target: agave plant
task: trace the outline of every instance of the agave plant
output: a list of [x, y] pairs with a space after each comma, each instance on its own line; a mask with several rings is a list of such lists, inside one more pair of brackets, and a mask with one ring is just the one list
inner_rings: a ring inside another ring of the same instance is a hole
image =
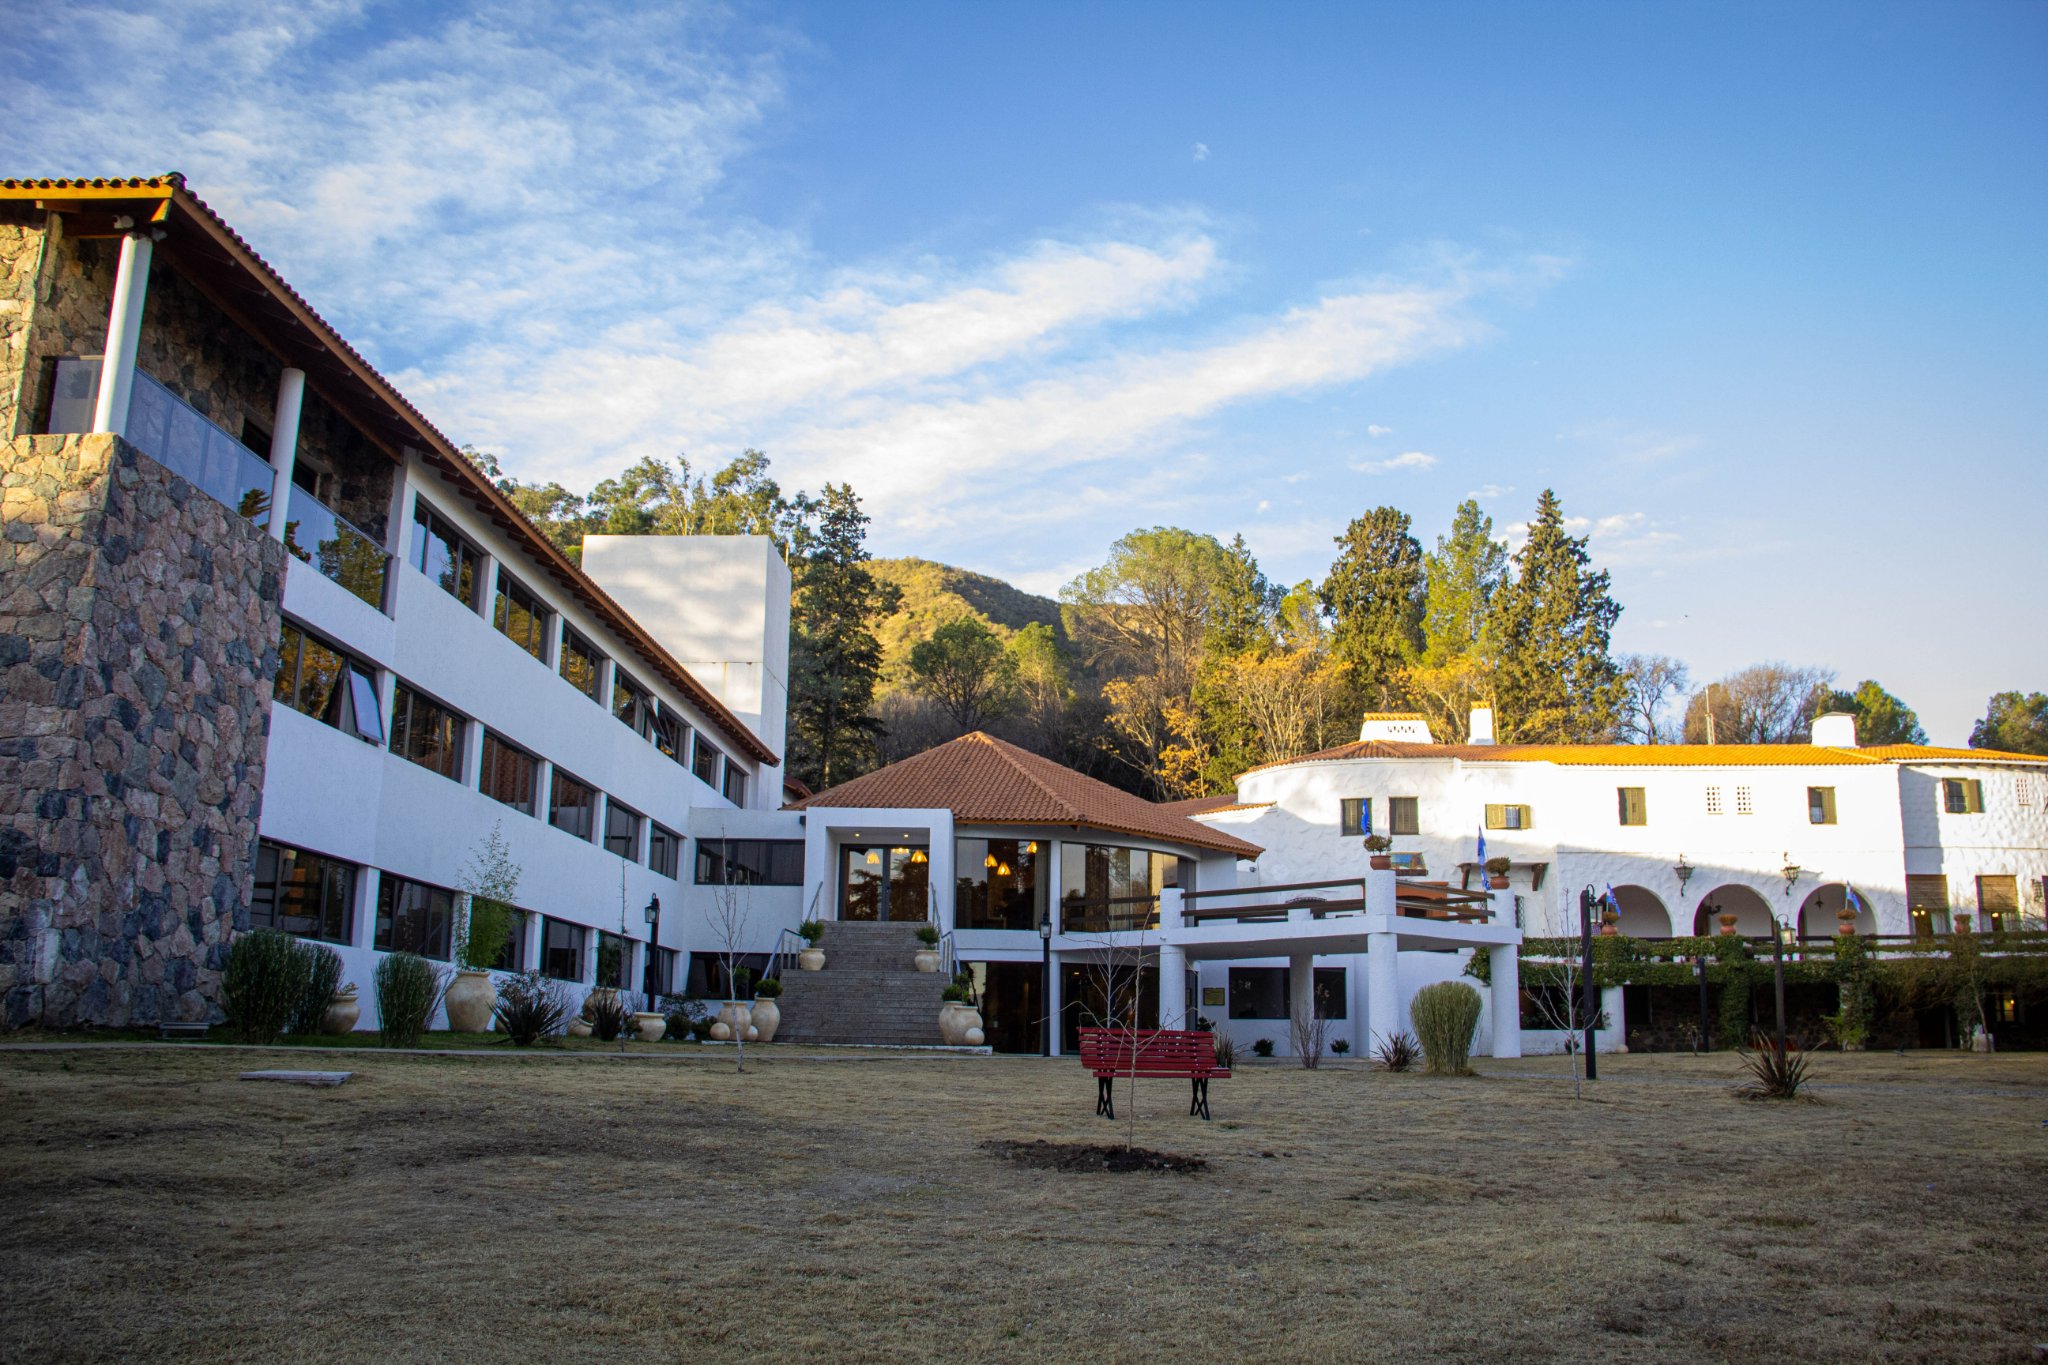
[[1382, 1039], [1377, 1046], [1375, 1054], [1378, 1066], [1389, 1072], [1407, 1072], [1414, 1066], [1420, 1053], [1420, 1046], [1412, 1035], [1404, 1031]]
[[1772, 1040], [1759, 1031], [1752, 1036], [1751, 1048], [1742, 1052], [1743, 1063], [1750, 1080], [1736, 1090], [1738, 1094], [1751, 1099], [1795, 1099], [1807, 1078], [1808, 1062], [1806, 1054], [1791, 1040], [1781, 1052]]

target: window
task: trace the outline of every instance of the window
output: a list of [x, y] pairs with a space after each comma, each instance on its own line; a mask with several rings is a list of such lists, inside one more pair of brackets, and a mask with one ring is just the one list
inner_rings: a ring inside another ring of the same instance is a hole
[[1914, 936], [1931, 937], [1945, 927], [1949, 901], [1946, 875], [1917, 875], [1909, 874], [1906, 878], [1907, 902]]
[[632, 987], [630, 976], [635, 941], [599, 930], [597, 938], [597, 962], [596, 985], [624, 990]]
[[694, 775], [708, 786], [717, 786], [719, 760], [724, 756], [715, 746], [707, 742], [701, 733], [695, 736], [695, 745], [691, 768]]
[[603, 844], [607, 850], [629, 861], [638, 862], [639, 840], [642, 817], [636, 812], [620, 803], [614, 798], [607, 798]]
[[1533, 828], [1532, 808], [1526, 805], [1490, 804], [1485, 807], [1485, 826], [1490, 829], [1523, 830]]
[[486, 731], [482, 749], [480, 790], [486, 795], [529, 816], [536, 813], [536, 795], [539, 760], [491, 732]]
[[676, 969], [679, 958], [679, 950], [664, 948], [653, 948], [651, 961], [652, 975], [650, 989], [653, 994], [667, 995], [676, 993]]
[[723, 795], [736, 806], [744, 806], [745, 800], [748, 774], [736, 764], [728, 759], [725, 765]]
[[1173, 855], [1123, 847], [1065, 844], [1061, 860], [1061, 926], [1069, 931], [1100, 932], [1154, 928], [1157, 924], [1159, 891], [1176, 880], [1179, 860]]
[[1647, 824], [1645, 788], [1637, 787], [1623, 787], [1617, 789], [1619, 823], [1624, 826], [1643, 826]]
[[1039, 841], [1018, 839], [998, 840], [956, 839], [954, 927], [1035, 931], [1043, 904], [1042, 862]]
[[1341, 798], [1340, 803], [1340, 834], [1344, 836], [1370, 835], [1372, 831], [1370, 798]]
[[594, 789], [557, 768], [554, 772], [551, 786], [549, 820], [552, 825], [580, 839], [589, 840], [593, 835], [596, 794]]
[[279, 669], [273, 685], [274, 700], [373, 744], [383, 744], [384, 735], [374, 670], [287, 621], [281, 626]]
[[[1288, 1020], [1291, 1016], [1291, 969], [1284, 967], [1229, 968], [1228, 979], [1229, 1017], [1233, 1019]], [[1345, 1019], [1349, 1013], [1344, 968], [1315, 968], [1313, 974], [1314, 1006], [1318, 1017], [1335, 1020]]]
[[1705, 805], [1707, 814], [1717, 816], [1723, 813], [1722, 794], [1720, 786], [1708, 786], [1705, 790]]
[[416, 500], [411, 563], [467, 606], [476, 602], [477, 575], [482, 556], [445, 518], [434, 512], [424, 500]]
[[673, 713], [664, 706], [656, 710], [652, 724], [650, 738], [659, 752], [679, 764], [684, 761], [688, 729]]
[[1810, 824], [1819, 825], [1832, 825], [1836, 823], [1835, 789], [1831, 787], [1808, 787], [1807, 794]]
[[1996, 1025], [2022, 1022], [2018, 996], [2015, 991], [1994, 989], [1986, 993], [1984, 1001], [1985, 1022]]
[[768, 885], [797, 886], [803, 883], [803, 840], [719, 839], [699, 838], [695, 878], [699, 885]]
[[2032, 807], [2036, 800], [2036, 789], [2033, 777], [2026, 773], [2015, 774], [2014, 800], [2019, 807]]
[[654, 710], [653, 699], [621, 670], [614, 668], [612, 707], [614, 716], [637, 734], [649, 736], [653, 728]]
[[1390, 797], [1388, 801], [1389, 831], [1390, 835], [1419, 835], [1419, 805], [1417, 797]]
[[533, 917], [530, 912], [520, 911], [514, 915], [507, 940], [493, 965], [498, 971], [520, 972], [526, 970], [529, 923]]
[[1980, 876], [1976, 879], [1979, 910], [1983, 927], [1994, 933], [2018, 928], [2019, 897], [2017, 876], [2009, 875]]
[[1974, 814], [1983, 812], [1982, 785], [1979, 779], [1942, 779], [1943, 811], [1949, 814]]
[[380, 880], [374, 943], [375, 949], [393, 952], [409, 952], [445, 961], [449, 956], [453, 918], [453, 892], [385, 873]]
[[1734, 808], [1737, 815], [1747, 816], [1753, 814], [1753, 803], [1752, 788], [1745, 785], [1735, 787], [1734, 794]]
[[259, 848], [250, 912], [251, 928], [275, 928], [302, 937], [344, 944], [350, 943], [357, 869], [351, 864], [262, 839]]
[[650, 822], [649, 867], [658, 874], [671, 878], [678, 877], [682, 836], [657, 822]]
[[458, 714], [400, 682], [395, 692], [391, 742], [392, 752], [453, 780], [461, 781], [462, 747], [465, 721]]
[[561, 675], [594, 701], [600, 697], [602, 656], [581, 636], [565, 625], [562, 634], [560, 669]]
[[550, 918], [543, 918], [541, 973], [553, 979], [580, 983], [584, 978], [584, 961], [587, 929], [581, 926]]
[[546, 649], [546, 628], [549, 612], [537, 597], [519, 584], [501, 569], [498, 574], [494, 608], [494, 626], [536, 659], [544, 660]]

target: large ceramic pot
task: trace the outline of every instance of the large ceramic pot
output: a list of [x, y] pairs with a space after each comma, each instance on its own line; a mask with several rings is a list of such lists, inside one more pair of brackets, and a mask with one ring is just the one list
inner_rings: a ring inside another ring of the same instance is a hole
[[967, 1045], [966, 1035], [970, 1029], [979, 1032], [983, 1022], [977, 1010], [970, 1005], [960, 1001], [947, 1001], [942, 1007], [939, 1018], [939, 1028], [942, 1040], [947, 1045], [956, 1046]]
[[1369, 856], [1369, 865], [1372, 870], [1391, 870], [1393, 866], [1391, 854], [1376, 853]]
[[494, 982], [488, 972], [464, 969], [457, 972], [455, 980], [448, 988], [444, 996], [444, 1006], [451, 1031], [472, 1033], [488, 1031], [497, 997]]
[[1507, 875], [1501, 874], [1489, 874], [1488, 885], [1490, 890], [1500, 891], [1509, 889], [1509, 879]]
[[1856, 911], [1845, 908], [1837, 912], [1838, 924], [1838, 933], [1842, 935], [1855, 935]]
[[652, 1043], [660, 1041], [665, 1035], [667, 1028], [667, 1017], [658, 1012], [636, 1012], [630, 1017], [641, 1041]]
[[913, 964], [916, 970], [921, 973], [934, 973], [939, 969], [940, 955], [936, 950], [925, 948], [914, 953]]
[[727, 1026], [730, 1037], [745, 1039], [747, 1030], [752, 1026], [751, 1013], [748, 1001], [726, 1001], [721, 1006], [717, 1019]]
[[1738, 918], [1736, 914], [1720, 914], [1718, 918], [1721, 935], [1735, 934]]
[[779, 1007], [774, 999], [760, 998], [753, 1003], [750, 1015], [751, 1024], [757, 1030], [759, 1042], [772, 1042], [780, 1020]]
[[722, 1019], [716, 1021], [711, 1025], [710, 1034], [712, 1040], [722, 1042], [732, 1040], [733, 1032], [731, 1026]]
[[351, 987], [344, 991], [337, 991], [321, 1018], [321, 1031], [328, 1035], [345, 1035], [352, 1032], [360, 1016], [360, 1004], [355, 989]]
[[592, 1036], [593, 1030], [591, 1024], [580, 1016], [569, 1020], [566, 1026], [566, 1032], [569, 1037], [586, 1038]]
[[808, 947], [798, 952], [798, 966], [802, 971], [813, 972], [822, 970], [825, 966], [826, 956], [823, 950], [815, 947]]

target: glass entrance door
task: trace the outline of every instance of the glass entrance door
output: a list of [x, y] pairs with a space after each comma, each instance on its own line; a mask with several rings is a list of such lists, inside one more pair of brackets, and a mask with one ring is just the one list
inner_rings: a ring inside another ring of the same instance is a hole
[[924, 922], [929, 916], [929, 855], [927, 846], [848, 845], [841, 848], [839, 918], [843, 920]]

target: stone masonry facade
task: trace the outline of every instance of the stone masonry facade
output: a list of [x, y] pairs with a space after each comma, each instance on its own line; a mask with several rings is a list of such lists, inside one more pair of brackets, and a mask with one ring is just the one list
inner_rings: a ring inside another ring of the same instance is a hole
[[124, 1026], [219, 1018], [218, 985], [231, 935], [247, 924], [272, 682], [276, 669], [285, 556], [279, 544], [115, 436], [0, 436], [0, 1021], [10, 1027]]

